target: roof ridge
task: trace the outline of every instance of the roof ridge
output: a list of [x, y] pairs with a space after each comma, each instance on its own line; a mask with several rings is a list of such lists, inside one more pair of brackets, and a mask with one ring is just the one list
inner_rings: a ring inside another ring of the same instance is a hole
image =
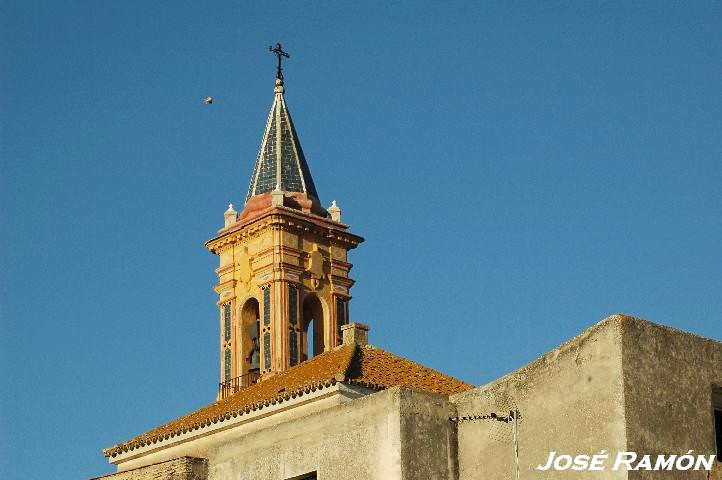
[[[349, 371], [351, 368], [356, 355], [357, 350], [359, 350], [360, 346], [356, 344], [352, 344], [350, 350], [350, 354], [346, 360], [345, 364], [339, 373], [343, 376], [343, 379], [337, 378], [338, 381], [346, 381], [349, 376]], [[342, 348], [348, 345], [341, 345]]]
[[386, 388], [392, 386], [404, 386], [439, 393], [447, 396], [473, 388], [473, 385], [437, 370], [372, 345], [365, 345], [358, 349], [358, 361], [356, 377], [348, 379], [349, 383], [359, 384], [375, 388]]
[[444, 373], [440, 371], [417, 362], [401, 356], [394, 353], [372, 345], [365, 345], [363, 348], [374, 350], [381, 352], [386, 355], [399, 359], [437, 374], [450, 378], [452, 378], [460, 382], [473, 386], [473, 385], [463, 381], [459, 380], [452, 376]]

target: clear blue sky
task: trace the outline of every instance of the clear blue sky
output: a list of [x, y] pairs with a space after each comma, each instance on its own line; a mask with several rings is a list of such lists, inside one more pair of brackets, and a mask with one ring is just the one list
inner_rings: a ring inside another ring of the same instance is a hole
[[[221, 226], [227, 202], [242, 203], [273, 94], [274, 60], [267, 46], [280, 40], [291, 54], [286, 70], [287, 101], [324, 205], [337, 200], [348, 224], [367, 240], [354, 253], [352, 319], [371, 324], [371, 343], [479, 385], [527, 363], [610, 314], [624, 312], [710, 337], [722, 338], [722, 4], [718, 2], [290, 2], [6, 1], [1, 2], [0, 263], [2, 340], [0, 478], [78, 479], [111, 471], [100, 450], [214, 400], [218, 378], [215, 258], [202, 245]], [[207, 94], [217, 99], [211, 107], [200, 102]]]

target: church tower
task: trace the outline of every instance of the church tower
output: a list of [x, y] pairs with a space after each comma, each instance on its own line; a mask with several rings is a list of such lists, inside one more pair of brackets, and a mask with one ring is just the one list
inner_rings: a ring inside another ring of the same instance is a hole
[[327, 210], [322, 207], [284, 98], [285, 91], [280, 58], [288, 56], [278, 44], [272, 51], [279, 57], [273, 100], [243, 208], [239, 214], [231, 204], [224, 215], [224, 225], [217, 236], [206, 242], [206, 247], [220, 258], [219, 282], [214, 289], [219, 296], [220, 324], [220, 378], [219, 399], [276, 373], [283, 371], [341, 343], [341, 327], [348, 322], [348, 304], [353, 281], [349, 276], [348, 252], [364, 240], [348, 231], [348, 226], [341, 222], [341, 212], [334, 201]]

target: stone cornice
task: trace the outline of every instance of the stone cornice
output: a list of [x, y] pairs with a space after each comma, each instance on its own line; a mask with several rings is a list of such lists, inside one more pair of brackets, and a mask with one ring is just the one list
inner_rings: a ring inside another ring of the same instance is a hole
[[214, 290], [217, 294], [221, 294], [221, 292], [227, 289], [233, 290], [236, 284], [236, 280], [232, 279], [218, 284], [213, 287]]
[[293, 209], [285, 207], [273, 207], [268, 209], [262, 214], [246, 222], [239, 222], [226, 229], [220, 230], [218, 236], [207, 241], [205, 245], [211, 252], [216, 253], [226, 246], [245, 238], [251, 237], [269, 228], [281, 228], [288, 231], [299, 230], [313, 233], [324, 238], [341, 243], [347, 248], [354, 248], [364, 241], [363, 237], [347, 232], [348, 226], [331, 220], [312, 215], [303, 214]]

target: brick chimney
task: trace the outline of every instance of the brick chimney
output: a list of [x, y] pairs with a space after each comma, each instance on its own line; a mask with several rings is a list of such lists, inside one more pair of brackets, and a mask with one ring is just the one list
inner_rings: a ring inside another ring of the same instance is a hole
[[368, 338], [369, 326], [355, 322], [354, 322], [341, 326], [342, 330], [343, 342], [344, 345], [351, 345], [355, 344], [360, 346], [364, 346], [368, 344]]

